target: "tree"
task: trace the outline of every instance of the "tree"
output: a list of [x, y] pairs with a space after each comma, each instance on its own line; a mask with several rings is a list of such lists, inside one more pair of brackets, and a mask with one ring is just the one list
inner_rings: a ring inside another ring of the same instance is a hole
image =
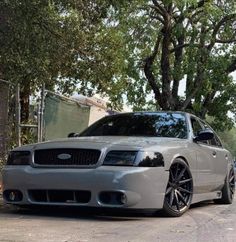
[[[129, 1], [97, 0], [90, 1], [80, 0], [76, 1], [70, 0], [39, 1], [35, 0], [17, 0], [7, 1], [0, 1], [0, 77], [14, 83], [20, 82], [22, 87], [21, 94], [21, 101], [23, 113], [22, 120], [27, 122], [28, 114], [29, 94], [39, 89], [43, 81], [48, 89], [57, 89], [64, 94], [69, 94], [79, 84], [79, 92], [86, 95], [91, 95], [97, 92], [109, 96], [113, 107], [119, 109], [125, 96], [135, 110], [150, 108], [172, 110], [186, 110], [197, 114], [204, 118], [206, 114], [214, 117], [214, 125], [218, 128], [224, 128], [232, 125], [232, 119], [225, 118], [228, 111], [236, 112], [235, 85], [229, 74], [235, 70], [236, 60], [235, 33], [235, 5], [233, 0], [222, 1], [212, 0], [133, 0]], [[184, 96], [178, 95], [181, 80], [186, 80], [186, 91]], [[147, 97], [154, 96], [151, 101], [147, 101]]]
[[[236, 86], [229, 74], [236, 70], [236, 37], [235, 33], [236, 19], [235, 2], [232, 0], [225, 1], [207, 0], [187, 0], [189, 1], [159, 0], [146, 1], [140, 0], [133, 0], [119, 8], [111, 21], [116, 22], [115, 28], [121, 32], [126, 40], [127, 60], [130, 67], [127, 71], [128, 82], [132, 90], [127, 92], [129, 104], [134, 104], [138, 110], [144, 105], [147, 94], [153, 93], [156, 108], [166, 110], [187, 110], [205, 118], [207, 114], [215, 117], [215, 121], [214, 125], [218, 128], [223, 128], [232, 126], [232, 119], [226, 116], [229, 110], [235, 113], [236, 102], [235, 97]], [[179, 96], [180, 81], [185, 80], [186, 86], [185, 96]]]
[[[41, 87], [42, 83], [46, 83], [46, 88], [52, 90], [58, 89], [61, 93], [69, 95], [76, 87], [79, 82], [81, 88], [81, 92], [92, 95], [98, 89], [105, 91], [114, 74], [118, 74], [118, 68], [122, 53], [115, 54], [115, 51], [109, 51], [109, 45], [115, 47], [121, 45], [120, 40], [116, 41], [116, 33], [112, 30], [106, 29], [106, 34], [102, 36], [104, 29], [101, 23], [106, 15], [107, 9], [109, 5], [106, 1], [98, 0], [94, 1], [80, 0], [76, 1], [70, 0], [57, 0], [51, 1], [45, 0], [41, 1], [35, 0], [19, 0], [7, 1], [0, 1], [0, 78], [10, 81], [13, 85], [20, 82], [21, 88], [20, 93], [21, 111], [21, 121], [27, 123], [29, 119], [29, 99], [30, 95], [35, 93]], [[2, 105], [7, 96], [7, 92], [2, 89], [0, 99]], [[0, 133], [6, 135], [6, 121], [4, 126], [0, 126]], [[85, 91], [84, 86], [89, 87]], [[6, 116], [1, 118], [7, 120]]]
[[7, 152], [7, 143], [8, 145], [7, 134], [8, 130], [7, 129], [7, 121], [8, 121], [7, 117], [7, 113], [8, 109], [7, 110], [8, 104], [8, 94], [9, 84], [4, 81], [0, 79], [0, 171], [1, 169], [1, 165], [2, 161], [5, 157]]
[[[109, 5], [106, 1], [99, 0], [95, 1], [86, 1], [84, 0], [72, 1], [54, 0], [56, 1], [18, 0], [11, 1], [2, 1], [0, 4], [0, 17], [2, 20], [0, 23], [0, 42], [1, 46], [0, 53], [0, 64], [1, 68], [0, 73], [1, 78], [8, 80], [15, 83], [19, 81], [22, 85], [21, 95], [22, 107], [24, 111], [24, 103], [26, 103], [26, 109], [24, 113], [27, 115], [28, 98], [29, 94], [37, 90], [42, 83], [46, 83], [48, 89], [56, 86], [64, 93], [69, 93], [79, 82], [83, 87], [89, 83], [91, 88], [105, 89], [107, 82], [113, 77], [114, 73], [118, 73], [117, 62], [120, 62], [121, 52], [117, 53], [109, 51], [109, 45], [114, 45], [113, 50], [121, 45], [120, 41], [116, 41], [116, 32], [107, 28], [105, 34], [102, 23]], [[26, 120], [28, 117], [21, 117]]]
[[235, 159], [236, 157], [236, 129], [234, 126], [233, 128], [229, 130], [225, 130], [224, 132], [220, 132], [219, 134], [221, 139], [224, 144], [224, 145], [227, 149], [231, 151], [231, 152]]

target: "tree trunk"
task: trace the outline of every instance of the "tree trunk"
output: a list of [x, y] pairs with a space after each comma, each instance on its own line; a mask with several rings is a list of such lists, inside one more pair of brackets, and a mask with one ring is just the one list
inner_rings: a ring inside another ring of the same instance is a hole
[[162, 31], [163, 31], [162, 51], [161, 58], [161, 64], [162, 84], [162, 107], [164, 110], [168, 110], [171, 109], [172, 97], [171, 91], [170, 88], [171, 77], [170, 76], [170, 51], [169, 49], [171, 41], [171, 32], [170, 34], [171, 28], [171, 21], [169, 15], [166, 20], [165, 24]]
[[5, 161], [7, 152], [8, 136], [8, 117], [9, 93], [9, 84], [5, 83], [0, 80], [0, 163], [3, 161]]
[[29, 120], [29, 116], [30, 100], [29, 101], [30, 93], [30, 85], [27, 85], [23, 84], [20, 93], [21, 115], [21, 123], [27, 123]]

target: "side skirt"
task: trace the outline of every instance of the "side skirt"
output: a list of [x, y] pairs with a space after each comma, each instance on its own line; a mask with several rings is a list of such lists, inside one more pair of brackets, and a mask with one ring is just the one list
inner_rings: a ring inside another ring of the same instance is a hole
[[215, 191], [213, 192], [205, 193], [197, 194], [193, 194], [193, 196], [192, 203], [190, 204], [198, 203], [198, 202], [210, 200], [217, 199], [221, 198], [222, 194], [222, 192], [220, 191]]

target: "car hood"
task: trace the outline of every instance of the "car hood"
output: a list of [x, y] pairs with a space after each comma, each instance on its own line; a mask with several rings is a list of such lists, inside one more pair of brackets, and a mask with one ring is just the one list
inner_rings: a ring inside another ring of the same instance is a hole
[[112, 149], [110, 148], [123, 149], [139, 150], [146, 149], [144, 150], [151, 149], [156, 146], [163, 147], [169, 146], [169, 148], [179, 146], [183, 146], [183, 143], [185, 143], [188, 141], [185, 139], [172, 138], [160, 137], [138, 137], [116, 136], [94, 136], [90, 137], [79, 137], [73, 138], [61, 139], [40, 143], [19, 147], [14, 150], [27, 150], [44, 149], [67, 148], [75, 148], [100, 149], [107, 148]]

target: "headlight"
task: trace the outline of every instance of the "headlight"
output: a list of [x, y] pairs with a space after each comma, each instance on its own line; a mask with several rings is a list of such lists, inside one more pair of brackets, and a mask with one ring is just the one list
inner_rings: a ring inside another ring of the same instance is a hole
[[140, 154], [141, 158], [138, 164], [138, 166], [145, 167], [164, 167], [164, 159], [162, 154], [158, 152], [141, 152]]
[[136, 151], [109, 151], [104, 160], [103, 165], [126, 166], [133, 166], [136, 156], [138, 152]]
[[8, 157], [7, 164], [8, 165], [29, 165], [30, 163], [30, 152], [28, 151], [13, 151], [11, 152], [10, 153]]

